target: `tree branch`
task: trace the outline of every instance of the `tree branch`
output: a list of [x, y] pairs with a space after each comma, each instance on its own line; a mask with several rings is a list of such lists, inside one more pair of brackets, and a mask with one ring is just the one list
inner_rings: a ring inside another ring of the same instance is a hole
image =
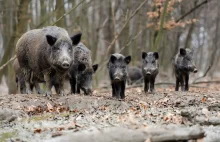
[[129, 22], [137, 13], [148, 0], [143, 0], [145, 1], [141, 3], [138, 7], [132, 14], [124, 24], [120, 31], [115, 37], [108, 47], [107, 46], [107, 50], [106, 55], [108, 55], [110, 49], [115, 42], [118, 38], [122, 32]]
[[74, 10], [86, 0], [83, 0], [81, 1], [74, 7], [62, 16], [56, 21], [51, 25], [53, 26], [62, 19]]
[[197, 5], [193, 8], [188, 11], [188, 12], [183, 15], [178, 19], [175, 21], [177, 23], [181, 20], [183, 19], [190, 14], [205, 4], [206, 4], [212, 0], [204, 0], [204, 1]]

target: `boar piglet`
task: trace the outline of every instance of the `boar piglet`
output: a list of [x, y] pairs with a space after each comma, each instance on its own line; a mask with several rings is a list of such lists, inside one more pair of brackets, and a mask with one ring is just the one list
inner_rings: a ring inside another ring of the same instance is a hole
[[131, 56], [128, 56], [126, 57], [121, 54], [116, 53], [111, 55], [107, 65], [109, 72], [109, 76], [111, 80], [112, 90], [112, 97], [116, 97], [118, 99], [124, 99], [125, 97], [125, 90], [126, 82], [128, 74], [127, 72], [128, 64], [129, 64], [131, 60]]
[[197, 69], [194, 62], [193, 58], [193, 54], [194, 50], [188, 49], [180, 48], [179, 53], [175, 56], [174, 61], [174, 70], [176, 78], [176, 84], [175, 91], [178, 91], [179, 89], [179, 83], [181, 86], [181, 90], [183, 91], [187, 91], [189, 90], [189, 86], [188, 84], [189, 80], [189, 76], [190, 72], [192, 72], [196, 73], [197, 71]]
[[96, 64], [92, 65], [91, 52], [83, 43], [79, 43], [76, 47], [73, 48], [73, 63], [71, 67], [70, 68], [70, 73], [69, 71], [70, 77], [70, 79], [71, 93], [75, 94], [76, 93], [80, 94], [80, 88], [85, 94], [86, 95], [91, 95], [92, 93], [92, 82], [93, 76], [96, 71], [98, 68], [98, 64]]
[[69, 36], [68, 32], [64, 29], [59, 27], [53, 26], [49, 26], [42, 29], [37, 29], [31, 30], [22, 35], [18, 41], [16, 47], [17, 51], [16, 53], [18, 60], [19, 64], [24, 75], [26, 86], [26, 90], [27, 94], [32, 93], [30, 88], [31, 82], [31, 75], [32, 71], [36, 76], [42, 77], [46, 84], [46, 95], [51, 96], [51, 90], [52, 86], [54, 86], [57, 94], [63, 95], [67, 94], [64, 91], [64, 82], [67, 75], [70, 67], [72, 63], [73, 45], [77, 45], [80, 41], [81, 37], [81, 32], [71, 37]]
[[144, 77], [144, 89], [145, 93], [149, 91], [154, 92], [154, 85], [156, 77], [159, 71], [159, 64], [158, 62], [159, 56], [158, 52], [151, 52], [145, 53], [147, 52], [142, 52], [142, 73]]

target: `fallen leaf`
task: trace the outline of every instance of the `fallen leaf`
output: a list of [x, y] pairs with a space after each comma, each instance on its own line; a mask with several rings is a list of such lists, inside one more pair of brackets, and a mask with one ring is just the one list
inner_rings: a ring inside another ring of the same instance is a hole
[[38, 128], [39, 129], [35, 129], [34, 132], [35, 133], [41, 133], [42, 131], [42, 129]]

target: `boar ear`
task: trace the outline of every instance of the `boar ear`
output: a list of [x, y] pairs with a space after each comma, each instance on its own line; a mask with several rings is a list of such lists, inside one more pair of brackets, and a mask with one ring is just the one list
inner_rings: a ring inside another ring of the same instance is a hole
[[81, 37], [82, 33], [77, 33], [79, 34], [76, 34], [71, 37], [72, 43], [73, 45], [77, 45], [81, 40]]
[[154, 52], [153, 54], [155, 58], [155, 59], [159, 59], [159, 55], [158, 52]]
[[180, 55], [184, 55], [182, 56], [186, 55], [186, 50], [184, 48], [180, 48]]
[[53, 46], [57, 40], [57, 38], [50, 35], [46, 35], [46, 38], [49, 45]]
[[142, 52], [142, 59], [146, 59], [144, 58], [148, 55], [147, 54], [146, 52]]
[[125, 56], [124, 62], [125, 60], [126, 64], [129, 64], [131, 60], [131, 56], [127, 56], [126, 58]]
[[83, 64], [79, 64], [78, 67], [78, 71], [84, 71], [86, 68], [87, 67]]
[[114, 61], [118, 59], [113, 55], [111, 55], [110, 60], [112, 63], [116, 62]]
[[98, 64], [96, 64], [92, 66], [93, 68], [93, 70], [95, 73], [98, 68]]

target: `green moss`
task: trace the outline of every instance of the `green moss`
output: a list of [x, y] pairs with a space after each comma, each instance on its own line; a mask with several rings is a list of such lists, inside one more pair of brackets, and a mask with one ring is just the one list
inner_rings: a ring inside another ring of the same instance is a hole
[[0, 134], [0, 142], [6, 142], [7, 140], [7, 139], [16, 137], [17, 136], [17, 132], [13, 131], [14, 132], [7, 132]]

